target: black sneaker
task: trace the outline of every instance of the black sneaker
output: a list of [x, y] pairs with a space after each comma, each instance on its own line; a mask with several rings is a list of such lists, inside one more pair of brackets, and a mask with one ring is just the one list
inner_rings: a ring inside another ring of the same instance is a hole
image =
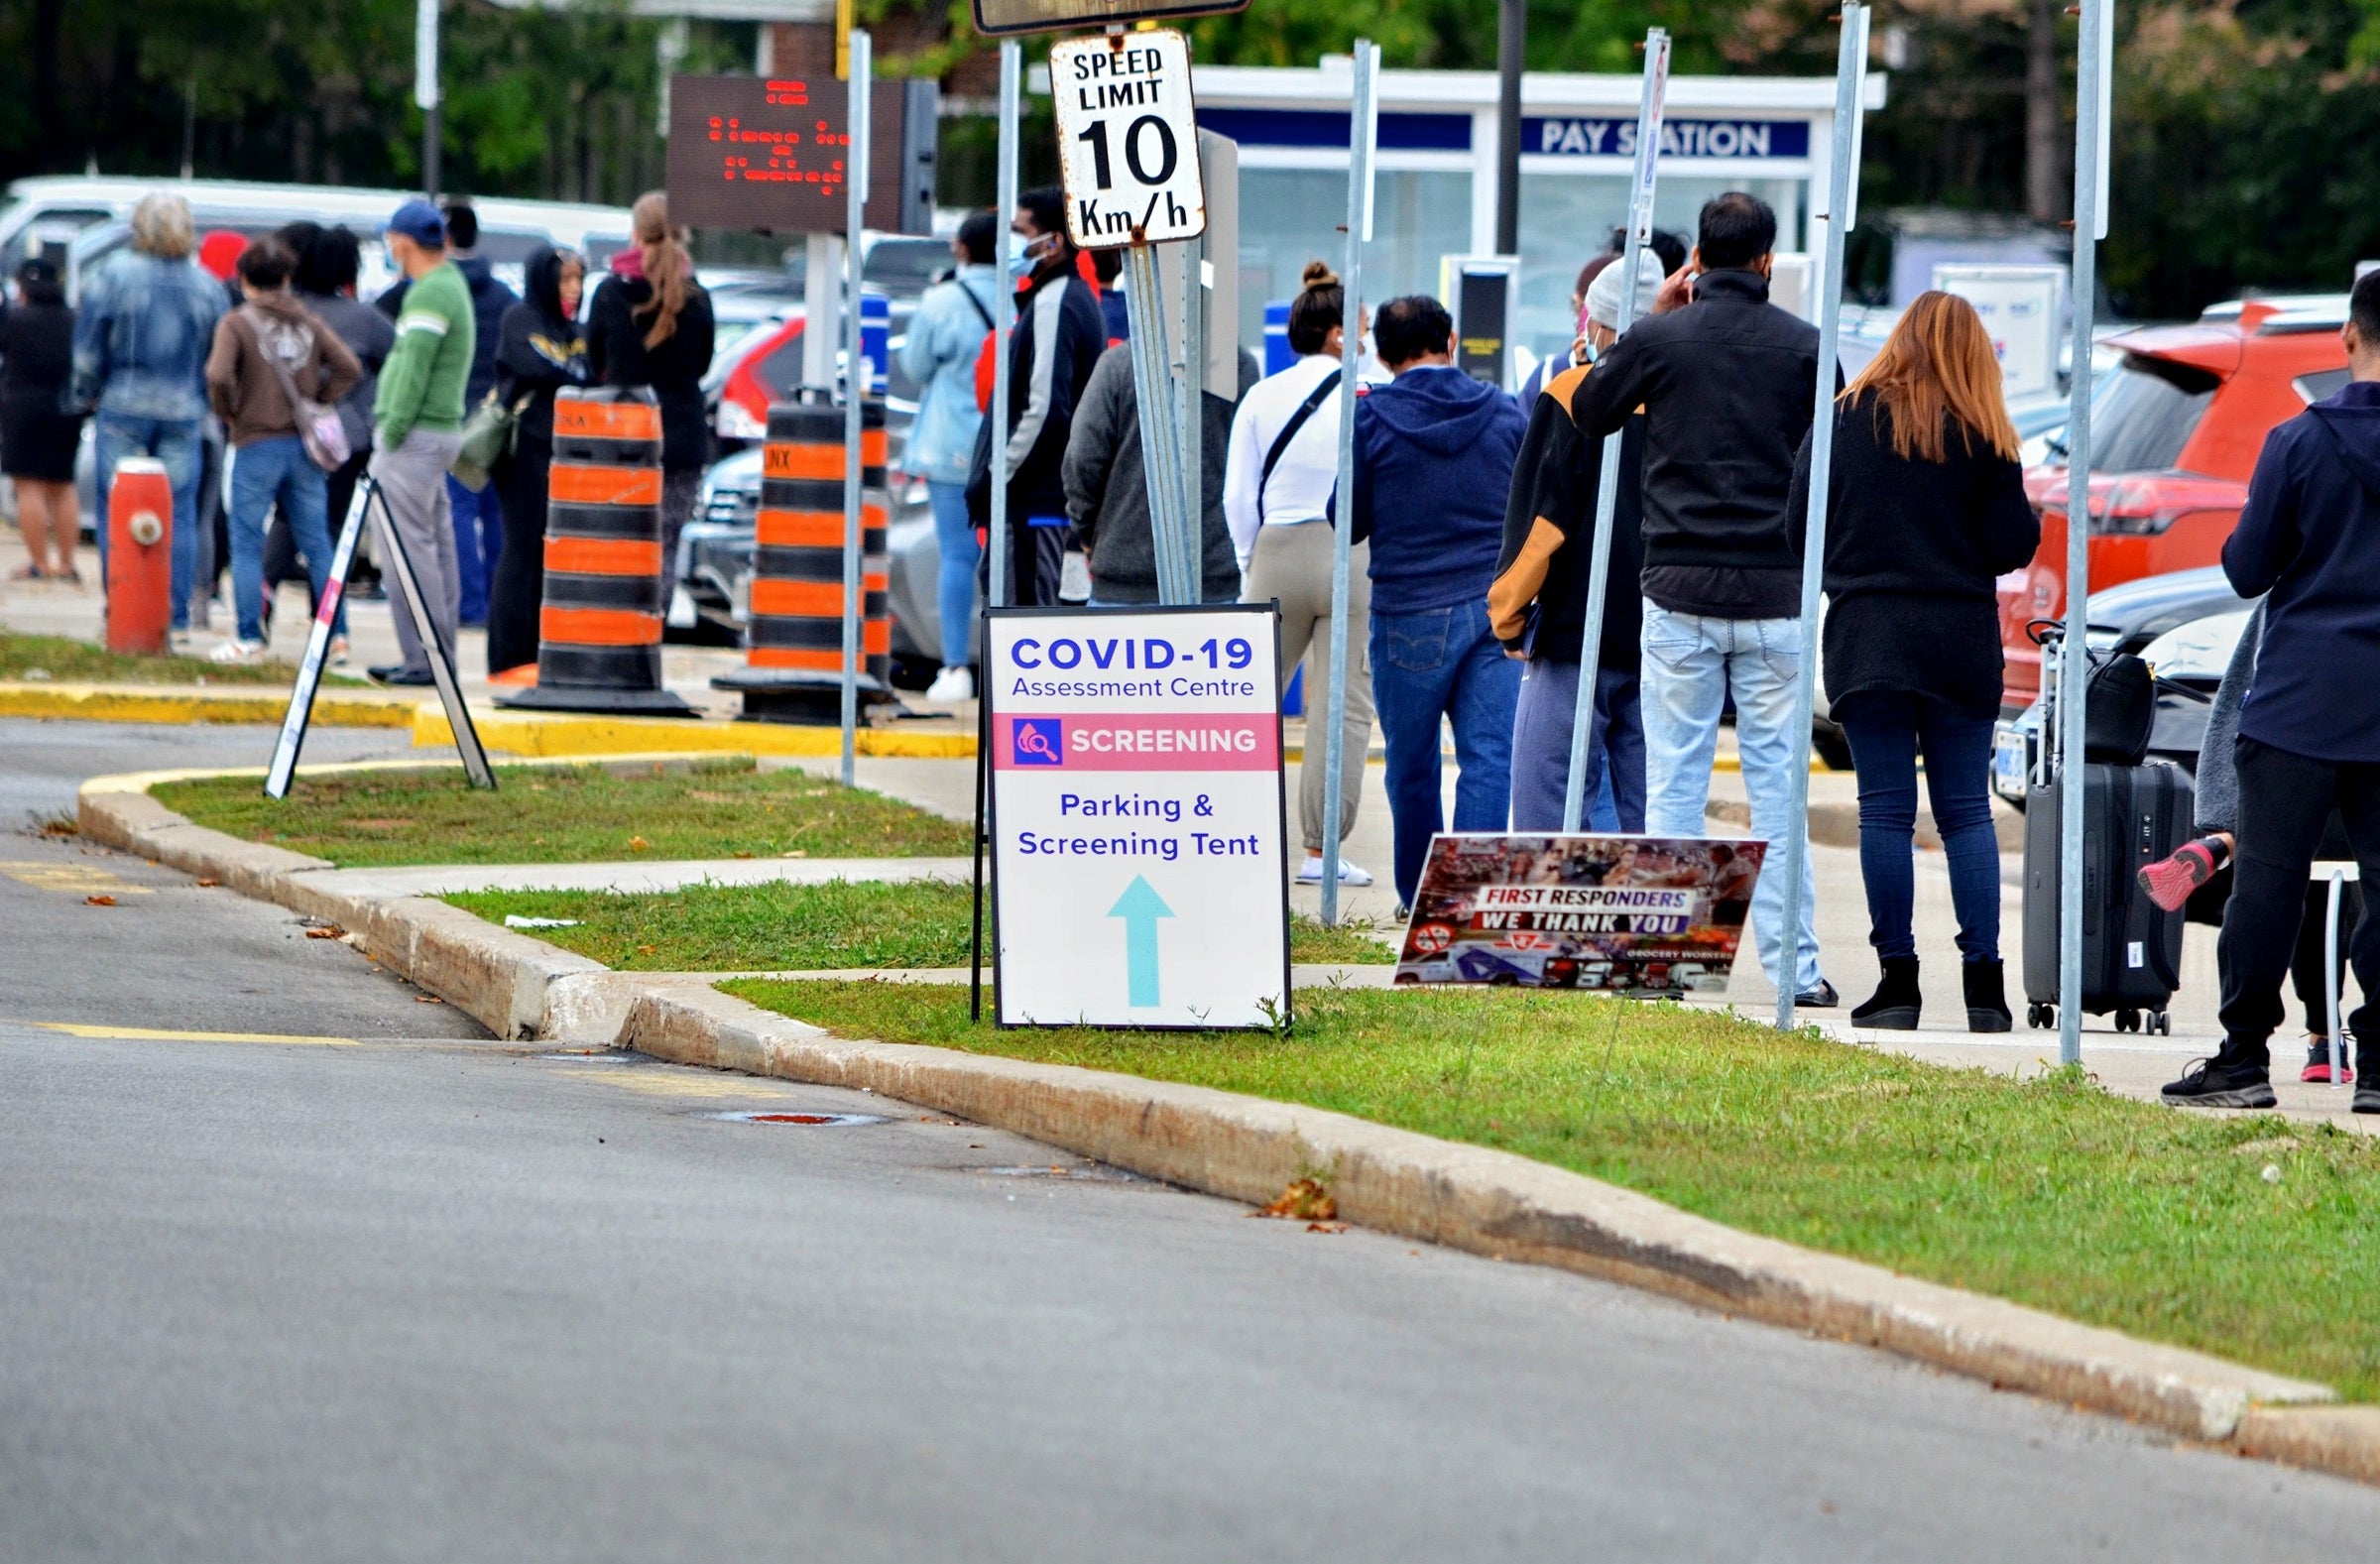
[[1795, 1003], [1796, 1009], [1831, 1009], [1840, 1006], [1840, 996], [1830, 983], [1822, 978], [1816, 987], [1796, 995]]
[[368, 678], [373, 682], [384, 686], [401, 687], [427, 686], [433, 683], [433, 676], [427, 668], [412, 669], [400, 664], [372, 666], [367, 671]]
[[2368, 1085], [2357, 1085], [2351, 1100], [2351, 1111], [2358, 1114], [2380, 1114], [2380, 1087]]
[[[2246, 1110], [2273, 1108], [2278, 1103], [2269, 1081], [2269, 1068], [2264, 1064], [2252, 1064], [2219, 1053], [2215, 1058], [2196, 1061], [2180, 1079], [2163, 1087], [2161, 1095], [2166, 1102], [2178, 1105]], [[2380, 1113], [2380, 1102], [2372, 1110]]]

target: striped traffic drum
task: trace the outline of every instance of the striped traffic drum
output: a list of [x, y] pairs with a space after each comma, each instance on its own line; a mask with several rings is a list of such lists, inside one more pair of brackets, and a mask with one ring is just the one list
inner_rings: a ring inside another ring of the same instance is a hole
[[693, 708], [661, 685], [662, 617], [661, 430], [657, 404], [648, 388], [561, 390], [554, 407], [553, 458], [549, 471], [536, 685], [499, 697], [501, 706], [551, 710], [688, 715]]
[[[746, 717], [797, 722], [839, 723], [843, 660], [845, 411], [827, 404], [784, 404], [770, 409], [747, 634], [747, 667], [712, 680], [714, 687], [742, 692]], [[890, 509], [884, 408], [873, 401], [862, 406], [862, 620], [857, 684], [863, 705], [891, 700], [891, 630], [886, 533]]]

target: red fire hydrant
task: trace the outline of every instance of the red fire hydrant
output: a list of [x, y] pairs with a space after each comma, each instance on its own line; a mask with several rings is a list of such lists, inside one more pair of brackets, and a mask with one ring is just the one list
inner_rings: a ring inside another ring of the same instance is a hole
[[128, 457], [118, 463], [109, 492], [109, 545], [106, 604], [106, 645], [111, 652], [161, 656], [167, 652], [171, 613], [174, 511], [172, 489], [164, 463], [152, 457]]

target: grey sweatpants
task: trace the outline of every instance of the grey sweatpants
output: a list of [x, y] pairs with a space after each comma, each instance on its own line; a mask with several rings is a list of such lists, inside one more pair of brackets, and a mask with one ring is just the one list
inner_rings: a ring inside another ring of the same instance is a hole
[[[455, 540], [445, 477], [461, 446], [460, 431], [437, 431], [415, 428], [394, 446], [375, 449], [367, 470], [388, 503], [380, 519], [385, 530], [392, 522], [427, 607], [428, 615], [451, 660], [455, 656], [459, 617], [460, 583]], [[404, 665], [409, 670], [425, 673], [430, 666], [409, 608], [401, 599], [394, 565], [386, 565], [384, 573]]]
[[[1327, 764], [1326, 734], [1332, 638], [1331, 595], [1333, 529], [1326, 522], [1260, 528], [1244, 584], [1243, 601], [1257, 604], [1278, 598], [1281, 612], [1281, 658], [1283, 686], [1302, 661], [1306, 668], [1303, 695], [1307, 735], [1301, 769], [1299, 810], [1304, 843], [1310, 852], [1323, 846]], [[1361, 796], [1373, 716], [1371, 673], [1368, 662], [1368, 544], [1357, 543], [1350, 549], [1348, 682], [1343, 725], [1341, 842], [1352, 832]]]

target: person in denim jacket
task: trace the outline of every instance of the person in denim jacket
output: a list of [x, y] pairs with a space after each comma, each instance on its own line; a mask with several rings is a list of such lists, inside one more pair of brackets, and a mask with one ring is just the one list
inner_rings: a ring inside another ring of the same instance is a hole
[[906, 472], [926, 480], [940, 553], [938, 583], [941, 670], [927, 697], [932, 700], [961, 700], [973, 697], [974, 622], [980, 549], [965, 499], [966, 481], [983, 414], [976, 401], [977, 366], [991, 329], [999, 283], [993, 263], [997, 233], [995, 215], [983, 210], [964, 219], [952, 247], [959, 264], [953, 277], [926, 292], [911, 322], [901, 354], [905, 374], [924, 388], [901, 465]]
[[117, 464], [129, 456], [153, 456], [165, 464], [174, 497], [171, 628], [186, 646], [188, 608], [199, 558], [198, 496], [203, 421], [208, 409], [203, 370], [227, 298], [223, 287], [192, 262], [196, 238], [190, 208], [179, 195], [161, 192], [144, 197], [132, 215], [132, 247], [112, 259], [85, 285], [76, 324], [68, 405], [71, 412], [95, 412], [96, 524], [103, 581], [107, 570], [109, 489]]

